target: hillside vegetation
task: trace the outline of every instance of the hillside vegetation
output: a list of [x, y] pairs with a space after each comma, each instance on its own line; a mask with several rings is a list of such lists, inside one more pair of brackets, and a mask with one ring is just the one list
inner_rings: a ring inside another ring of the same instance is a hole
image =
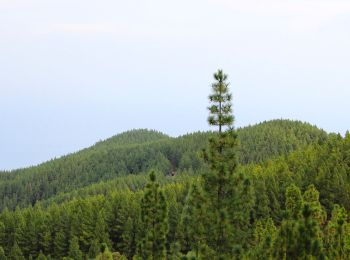
[[299, 121], [275, 120], [235, 130], [233, 126], [234, 120], [227, 76], [221, 69], [215, 73], [210, 100], [208, 123], [216, 129], [212, 132], [199, 132], [173, 138], [159, 132], [147, 130], [133, 130], [120, 134], [81, 151], [29, 168], [0, 173], [0, 259], [89, 259], [178, 260], [281, 259], [290, 260], [335, 259], [343, 260], [350, 259], [350, 135], [328, 134], [314, 126]]
[[[6, 178], [1, 182], [16, 181], [25, 185], [25, 178], [30, 175], [45, 174], [44, 168], [57, 164], [74, 163], [74, 157], [87, 159], [96, 154], [106, 154], [103, 150], [130, 151], [144, 153], [156, 150], [166, 159], [171, 171], [173, 162], [177, 168], [175, 177], [160, 172], [159, 164], [137, 167], [144, 170], [134, 174], [121, 173], [111, 178], [97, 178], [98, 182], [79, 188], [66, 189], [52, 194], [34, 206], [13, 211], [5, 210], [0, 215], [0, 242], [6, 255], [19, 253], [25, 257], [45, 255], [55, 259], [74, 254], [72, 245], [78, 245], [78, 254], [93, 257], [103, 250], [103, 246], [119, 253], [130, 259], [136, 254], [138, 242], [143, 235], [142, 222], [136, 216], [140, 214], [140, 205], [148, 179], [146, 172], [149, 167], [159, 167], [157, 177], [169, 204], [169, 214], [166, 247], [169, 259], [174, 259], [188, 251], [195, 234], [187, 230], [186, 217], [186, 209], [190, 200], [189, 193], [191, 185], [200, 184], [199, 172], [208, 170], [197, 156], [199, 151], [203, 147], [210, 133], [197, 133], [176, 138], [171, 138], [161, 135], [159, 139], [138, 144], [134, 138], [131, 145], [124, 141], [120, 144], [108, 143], [112, 139], [80, 152], [36, 167], [3, 174]], [[348, 231], [349, 227], [347, 213], [350, 209], [350, 136], [329, 135], [307, 124], [291, 121], [277, 120], [238, 130], [239, 136], [254, 138], [256, 144], [260, 139], [263, 145], [251, 145], [253, 158], [259, 158], [239, 167], [236, 180], [239, 184], [236, 197], [239, 216], [236, 229], [240, 230], [235, 244], [241, 248], [236, 258], [260, 259], [260, 255], [275, 255], [279, 260], [277, 243], [283, 240], [283, 230], [297, 224], [299, 220], [285, 220], [290, 213], [290, 203], [300, 200], [302, 204], [296, 209], [301, 215], [301, 205], [311, 203], [316, 208], [318, 225], [325, 251], [328, 255], [333, 255], [339, 239], [349, 241]], [[132, 136], [154, 134], [154, 132], [142, 130], [129, 132]], [[165, 151], [176, 144], [177, 149], [171, 152], [182, 156], [167, 157]], [[275, 140], [286, 140], [274, 142], [265, 142], [271, 133], [280, 135]], [[346, 255], [350, 252], [349, 244], [344, 244], [343, 255], [340, 259], [347, 259]], [[293, 240], [285, 242], [285, 246], [297, 242]], [[241, 146], [251, 147], [241, 139]], [[340, 239], [337, 230], [343, 230]], [[294, 144], [288, 144], [288, 140], [294, 140]], [[261, 156], [256, 147], [261, 147]], [[339, 225], [340, 217], [344, 223]], [[265, 155], [270, 150], [270, 156]], [[294, 239], [299, 239], [296, 233]], [[240, 148], [243, 155], [245, 150]], [[105, 250], [106, 255], [111, 254]]]
[[[38, 166], [4, 173], [0, 173], [0, 209], [8, 208], [13, 209], [18, 206], [34, 205], [36, 201], [46, 199], [61, 193], [65, 193], [100, 182], [131, 174], [146, 173], [153, 168], [166, 175], [184, 172], [201, 172], [205, 166], [199, 155], [202, 149], [206, 148], [208, 138], [212, 133], [194, 133], [175, 138], [171, 138], [159, 132], [147, 130], [133, 130], [115, 136], [74, 154], [69, 155], [48, 162]], [[328, 136], [325, 132], [309, 124], [296, 121], [282, 120], [276, 120], [238, 129], [238, 134], [240, 141], [240, 159], [243, 164], [260, 162], [273, 157], [287, 154], [292, 151], [306, 147], [311, 144], [324, 143]]]

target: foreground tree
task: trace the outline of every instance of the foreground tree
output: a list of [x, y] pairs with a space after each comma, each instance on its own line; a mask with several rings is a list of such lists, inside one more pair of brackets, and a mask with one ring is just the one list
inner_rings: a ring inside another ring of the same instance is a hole
[[70, 243], [68, 255], [71, 259], [79, 260], [83, 259], [83, 254], [80, 249], [79, 247], [79, 243], [78, 238], [74, 236], [70, 241]]
[[181, 235], [182, 233], [181, 241], [183, 253], [187, 253], [192, 250], [197, 258], [200, 256], [200, 251], [202, 251], [205, 246], [205, 222], [207, 224], [205, 203], [200, 186], [196, 183], [193, 183], [190, 189], [186, 199], [185, 205], [181, 219]]
[[346, 210], [342, 207], [336, 204], [332, 212], [332, 217], [327, 226], [325, 232], [325, 243], [327, 255], [330, 259], [346, 259], [346, 257], [350, 255], [350, 225], [347, 221], [348, 217]]
[[37, 258], [37, 260], [45, 260], [48, 258], [41, 252], [40, 252]]
[[23, 260], [26, 258], [23, 255], [23, 254], [20, 248], [16, 242], [15, 243], [11, 249], [9, 256], [9, 258], [7, 259], [14, 260], [22, 260], [23, 258]]
[[229, 92], [227, 77], [221, 70], [214, 74], [215, 81], [212, 85], [212, 94], [208, 97], [211, 104], [208, 108], [210, 112], [208, 119], [208, 123], [212, 126], [218, 126], [218, 132], [209, 139], [209, 146], [208, 150], [204, 152], [204, 158], [208, 164], [210, 170], [203, 175], [204, 186], [203, 189], [207, 198], [212, 216], [211, 216], [213, 227], [210, 232], [208, 244], [215, 252], [217, 259], [231, 258], [233, 247], [233, 230], [230, 215], [232, 213], [231, 206], [233, 205], [234, 191], [235, 186], [234, 173], [237, 166], [236, 150], [237, 146], [237, 135], [233, 127], [234, 118], [232, 114], [232, 106], [231, 102], [232, 96]]
[[313, 211], [309, 204], [305, 204], [302, 212], [303, 218], [300, 222], [298, 226], [298, 241], [297, 246], [299, 255], [299, 259], [326, 259], [323, 252], [323, 248], [321, 240], [319, 236], [319, 229], [318, 222], [314, 220], [312, 215]]
[[293, 184], [288, 187], [286, 191], [286, 204], [285, 202], [287, 219], [283, 220], [274, 248], [274, 254], [276, 258], [281, 259], [325, 259], [323, 247], [320, 235], [319, 217], [315, 218], [320, 211], [318, 201], [318, 193], [315, 188], [311, 187], [305, 192], [304, 196], [308, 201], [304, 201], [299, 188]]
[[113, 256], [109, 249], [108, 250], [108, 246], [105, 245], [101, 247], [104, 247], [103, 252], [102, 252], [98, 255], [97, 255], [95, 259], [98, 260], [113, 260]]
[[141, 242], [139, 246], [139, 250], [138, 255], [143, 259], [161, 260], [166, 258], [166, 236], [168, 229], [168, 219], [167, 205], [165, 197], [157, 182], [156, 184], [156, 177], [154, 171], [150, 175], [150, 181], [147, 185], [145, 190], [144, 195], [141, 201], [141, 209], [142, 235]]
[[272, 259], [273, 255], [273, 246], [275, 242], [277, 235], [277, 229], [272, 219], [268, 217], [268, 219], [259, 220], [255, 223], [255, 227], [253, 236], [252, 247], [248, 255], [248, 258], [253, 259]]
[[6, 256], [3, 248], [0, 246], [0, 260], [6, 260]]

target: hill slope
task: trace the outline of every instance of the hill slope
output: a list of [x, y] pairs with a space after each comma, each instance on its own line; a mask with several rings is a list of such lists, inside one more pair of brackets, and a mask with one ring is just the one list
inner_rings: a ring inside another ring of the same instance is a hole
[[325, 142], [327, 138], [327, 134], [322, 130], [319, 129], [315, 126], [300, 121], [282, 120], [273, 120], [269, 121], [265, 121], [259, 124], [253, 126], [249, 126], [238, 130], [238, 134], [241, 141], [241, 152], [240, 159], [242, 163], [260, 162], [275, 156], [283, 155], [295, 150], [302, 148], [310, 144], [321, 144]]
[[[0, 174], [0, 210], [7, 206], [12, 209], [16, 206], [32, 205], [38, 200], [47, 199], [59, 193], [72, 191], [93, 184], [129, 174], [137, 174], [146, 172], [152, 169], [156, 169], [165, 174], [187, 171], [200, 171], [205, 167], [198, 155], [201, 149], [205, 148], [210, 133], [194, 133], [175, 138], [171, 138], [159, 132], [146, 130], [133, 130], [118, 135], [79, 152], [62, 157], [31, 168], [17, 170]], [[302, 122], [285, 120], [275, 120], [244, 128], [238, 129], [238, 134], [241, 141], [241, 149], [240, 154], [241, 162], [245, 164], [263, 161], [280, 155], [284, 155], [299, 148], [303, 148], [311, 144], [323, 143], [327, 138], [327, 134], [318, 128]]]

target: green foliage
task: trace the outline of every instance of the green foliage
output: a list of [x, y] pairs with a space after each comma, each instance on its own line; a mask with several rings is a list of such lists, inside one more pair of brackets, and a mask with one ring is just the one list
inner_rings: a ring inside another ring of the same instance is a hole
[[201, 188], [197, 183], [193, 183], [186, 198], [185, 207], [184, 207], [180, 225], [181, 227], [181, 239], [182, 251], [187, 254], [188, 252], [192, 250], [197, 258], [199, 257], [202, 249], [206, 242], [205, 235], [205, 230], [206, 224], [210, 224], [208, 219], [206, 215], [207, 211], [205, 203], [205, 199], [203, 196]]
[[113, 260], [113, 254], [109, 251], [108, 247], [104, 247], [106, 248], [103, 251], [103, 252], [96, 256], [95, 260]]
[[218, 70], [214, 75], [215, 83], [212, 84], [212, 92], [209, 96], [209, 101], [210, 99], [211, 104], [208, 108], [210, 112], [210, 116], [208, 118], [208, 123], [213, 126], [219, 126], [218, 132], [221, 133], [223, 129], [224, 125], [230, 127], [233, 123], [232, 106], [231, 102], [232, 96], [229, 92], [228, 85], [230, 84], [226, 82], [228, 77], [222, 70]]
[[290, 218], [294, 220], [298, 220], [301, 216], [301, 213], [303, 205], [303, 201], [300, 189], [298, 187], [293, 184], [294, 185], [289, 186], [286, 191], [286, 210], [289, 217]]
[[[235, 168], [234, 178], [227, 178], [233, 184], [224, 188], [233, 196], [230, 203], [226, 195], [221, 205], [228, 205], [221, 220], [219, 213], [209, 209], [217, 202], [203, 203], [216, 195], [214, 182], [207, 182], [207, 188], [200, 189], [205, 181], [192, 172], [179, 172], [173, 177], [157, 174], [157, 181], [168, 203], [169, 216], [167, 221], [168, 231], [165, 237], [165, 246], [168, 251], [167, 257], [178, 257], [189, 254], [207, 259], [215, 258], [215, 240], [212, 235], [217, 232], [218, 224], [230, 226], [232, 257], [252, 257], [256, 255], [279, 258], [287, 255], [291, 257], [302, 254], [294, 248], [306, 246], [299, 245], [300, 228], [304, 225], [307, 232], [312, 234], [313, 230], [306, 227], [317, 222], [315, 231], [321, 252], [329, 258], [340, 259], [349, 254], [349, 233], [348, 214], [350, 207], [348, 195], [350, 186], [348, 177], [349, 167], [349, 137], [331, 136], [327, 143], [315, 144], [308, 147], [262, 163], [245, 165]], [[128, 175], [63, 194], [35, 206], [14, 210], [3, 210], [0, 214], [0, 245], [8, 259], [16, 242], [24, 258], [37, 258], [41, 250], [46, 256], [51, 255], [55, 258], [68, 257], [70, 241], [75, 235], [79, 241], [79, 248], [84, 255], [88, 255], [92, 258], [101, 253], [101, 243], [107, 243], [109, 247], [131, 259], [136, 253], [138, 244], [145, 234], [142, 221], [137, 217], [141, 215], [140, 200], [145, 195], [146, 175]], [[273, 235], [256, 240], [255, 235], [259, 221], [264, 229], [267, 221], [272, 221], [278, 235], [276, 240]], [[304, 217], [302, 213], [305, 205], [309, 205], [311, 212], [311, 220]], [[214, 168], [204, 167], [198, 173], [207, 173], [220, 168], [217, 163]], [[188, 192], [191, 183], [198, 188], [198, 194]], [[331, 213], [337, 203], [343, 209]], [[314, 234], [310, 240], [315, 241]], [[210, 181], [219, 180], [214, 177]]]
[[340, 205], [335, 205], [332, 213], [332, 217], [327, 226], [325, 230], [326, 237], [324, 237], [326, 250], [327, 252], [327, 256], [331, 259], [346, 259], [350, 254], [350, 225], [348, 221], [348, 215], [344, 208], [339, 206]]
[[303, 220], [299, 223], [298, 228], [298, 233], [299, 231], [297, 244], [298, 254], [298, 259], [308, 259], [313, 258], [320, 259], [324, 259], [325, 257], [323, 253], [323, 249], [322, 242], [319, 236], [319, 229], [318, 222], [313, 219], [311, 206], [309, 204], [305, 204], [303, 210], [302, 215], [303, 213]]
[[309, 185], [303, 196], [304, 203], [308, 205], [309, 205], [311, 211], [312, 217], [320, 226], [324, 225], [325, 222], [327, 218], [327, 215], [325, 211], [322, 207], [320, 202], [319, 201], [319, 193], [315, 187], [314, 185]]
[[6, 260], [7, 259], [5, 253], [4, 249], [2, 249], [4, 248], [0, 246], [0, 260]]
[[47, 260], [47, 258], [41, 251], [36, 259], [39, 260]]
[[10, 251], [8, 258], [11, 260], [20, 260], [25, 259], [21, 250], [17, 243], [15, 242], [13, 246]]
[[305, 202], [301, 194], [300, 189], [293, 184], [286, 189], [286, 208], [288, 216], [288, 219], [283, 221], [279, 233], [278, 237], [274, 246], [274, 256], [281, 259], [325, 259], [325, 256], [321, 237], [320, 226], [318, 216], [319, 209], [318, 192], [313, 186], [309, 186], [308, 190], [304, 194]]
[[282, 155], [286, 155], [296, 150], [303, 149], [312, 144], [322, 145], [327, 141], [328, 137], [327, 133], [310, 124], [299, 121], [285, 120], [277, 120], [265, 121], [259, 124], [239, 129], [237, 130], [240, 141], [240, 160], [242, 164], [262, 162], [274, 157]]
[[101, 252], [101, 246], [99, 242], [98, 243], [97, 239], [94, 239], [91, 244], [88, 252], [88, 256], [89, 258], [93, 258], [100, 254]]
[[[212, 93], [209, 97], [211, 104], [209, 108], [210, 114], [208, 121], [210, 125], [218, 126], [218, 133], [211, 136], [209, 140], [209, 148], [204, 153], [204, 158], [209, 166], [209, 171], [202, 175], [204, 180], [203, 190], [208, 203], [208, 211], [213, 213], [209, 217], [214, 227], [210, 231], [208, 244], [215, 252], [218, 259], [229, 257], [232, 251], [233, 237], [233, 228], [230, 219], [230, 206], [233, 202], [234, 193], [234, 173], [237, 166], [237, 133], [232, 129], [233, 119], [231, 104], [232, 95], [229, 92], [227, 80], [227, 76], [221, 69], [213, 75], [216, 81], [212, 86]], [[227, 130], [223, 129], [227, 126]]]
[[70, 241], [69, 246], [68, 256], [73, 259], [78, 260], [79, 260], [83, 259], [83, 255], [81, 251], [80, 251], [78, 238], [74, 236]]
[[154, 172], [151, 172], [150, 177], [150, 181], [147, 185], [145, 190], [144, 195], [141, 201], [141, 216], [142, 234], [140, 240], [140, 249], [138, 253], [143, 259], [166, 259], [166, 236], [168, 229], [168, 211], [167, 206], [166, 199], [162, 191], [160, 190], [159, 185], [156, 181], [156, 176]]
[[68, 252], [68, 248], [69, 244], [68, 242], [69, 240], [65, 233], [63, 229], [58, 229], [60, 230], [56, 233], [54, 241], [54, 255], [57, 257], [62, 257], [66, 255], [66, 252]]
[[253, 239], [253, 244], [252, 249], [248, 253], [248, 258], [261, 259], [271, 259], [273, 255], [274, 245], [276, 241], [277, 233], [277, 229], [272, 219], [268, 218], [269, 219], [265, 219], [256, 221], [254, 230]]
[[[209, 124], [218, 127], [218, 132], [198, 133], [172, 138], [158, 132], [146, 130], [129, 131], [98, 143], [92, 147], [37, 166], [10, 172], [0, 172], [0, 259], [183, 259], [348, 259], [350, 254], [350, 225], [349, 221], [350, 199], [350, 133], [344, 136], [329, 134], [306, 123], [286, 120], [275, 120], [234, 130], [227, 76], [220, 69], [214, 76], [215, 80], [210, 97]], [[158, 174], [151, 173], [150, 180], [145, 173], [154, 168]], [[198, 155], [204, 150], [204, 161]]]
[[[211, 133], [195, 133], [175, 138], [170, 138], [158, 132], [145, 130], [133, 130], [108, 139], [82, 151], [62, 157], [34, 167], [7, 172], [0, 172], [0, 211], [7, 207], [12, 210], [17, 206], [23, 207], [33, 205], [40, 200], [50, 200], [45, 204], [50, 204], [54, 201], [59, 202], [88, 194], [104, 193], [117, 184], [120, 188], [135, 190], [143, 187], [134, 184], [133, 175], [147, 172], [152, 169], [157, 169], [164, 174], [184, 172], [202, 172], [206, 167], [197, 154], [205, 148]], [[238, 129], [237, 134], [240, 140], [239, 157], [243, 164], [261, 162], [306, 147], [311, 144], [324, 144], [328, 137], [326, 133], [308, 124], [296, 121], [282, 120], [276, 120]], [[133, 174], [127, 178], [117, 178], [128, 174]], [[109, 185], [101, 185], [100, 182], [104, 182]]]

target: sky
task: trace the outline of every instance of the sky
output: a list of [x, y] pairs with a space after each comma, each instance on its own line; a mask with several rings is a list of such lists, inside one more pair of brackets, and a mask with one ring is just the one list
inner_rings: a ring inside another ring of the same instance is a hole
[[296, 119], [309, 122], [329, 132], [345, 133], [350, 127], [350, 37], [350, 1], [346, 0], [179, 0], [175, 1], [159, 0], [97, 1], [79, 0], [0, 0], [0, 169], [8, 170], [33, 165], [73, 152], [124, 131], [137, 128], [155, 129], [173, 136], [210, 129], [206, 122], [208, 101], [213, 73], [220, 68], [229, 75], [230, 86], [234, 100], [235, 126], [240, 127], [276, 118]]

